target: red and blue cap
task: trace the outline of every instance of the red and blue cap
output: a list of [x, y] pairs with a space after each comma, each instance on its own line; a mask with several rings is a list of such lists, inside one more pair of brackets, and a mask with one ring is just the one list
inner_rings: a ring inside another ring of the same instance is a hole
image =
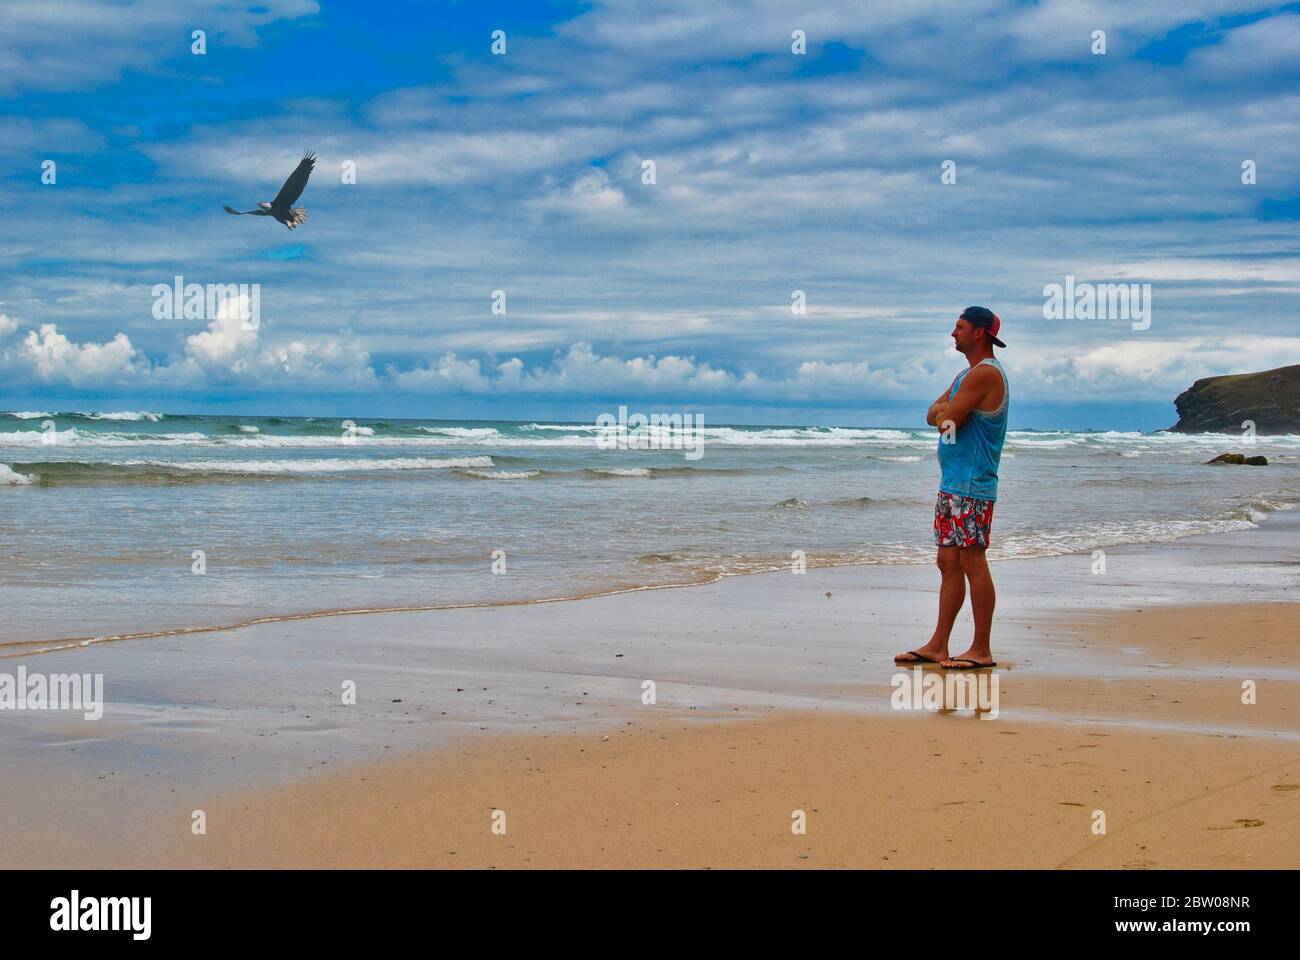
[[990, 310], [981, 306], [968, 306], [958, 318], [964, 319], [973, 326], [980, 327], [988, 331], [990, 340], [999, 347], [1005, 348], [1006, 344], [996, 336], [1000, 329], [1000, 318]]

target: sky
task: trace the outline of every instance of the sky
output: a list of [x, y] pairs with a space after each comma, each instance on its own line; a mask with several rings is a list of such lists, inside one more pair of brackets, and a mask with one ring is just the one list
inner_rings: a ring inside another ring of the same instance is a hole
[[[1177, 419], [1171, 400], [1197, 378], [1299, 364], [1300, 6], [1246, 2], [774, 2], [334, 2], [330, 0], [9, 2], [0, 18], [0, 408], [590, 421], [616, 409], [703, 414], [712, 423], [914, 426], [965, 363], [948, 335], [965, 305], [987, 305], [1002, 317], [1013, 428], [1159, 430]], [[250, 331], [231, 309], [199, 317], [157, 318], [154, 287], [185, 283], [259, 285], [259, 325]], [[1148, 318], [1047, 316], [1044, 288], [1074, 284], [1151, 284]], [[310, 218], [294, 232], [268, 218], [227, 216], [271, 199], [307, 149], [319, 160], [300, 202]]]

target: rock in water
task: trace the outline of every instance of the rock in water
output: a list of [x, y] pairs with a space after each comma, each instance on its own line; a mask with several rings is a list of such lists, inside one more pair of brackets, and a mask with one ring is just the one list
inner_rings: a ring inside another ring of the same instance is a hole
[[1240, 433], [1243, 421], [1254, 420], [1257, 434], [1300, 433], [1300, 364], [1261, 372], [1199, 379], [1174, 400], [1180, 421], [1170, 429], [1176, 432], [1217, 432]]
[[1210, 464], [1258, 465], [1260, 466], [1269, 464], [1265, 456], [1255, 456], [1247, 457], [1243, 454], [1237, 453], [1225, 453], [1217, 456], [1211, 460], [1205, 463]]

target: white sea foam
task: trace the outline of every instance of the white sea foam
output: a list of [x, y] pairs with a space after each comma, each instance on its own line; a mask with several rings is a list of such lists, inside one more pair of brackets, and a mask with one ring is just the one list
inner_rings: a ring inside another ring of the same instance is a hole
[[1088, 551], [1094, 548], [1127, 543], [1165, 543], [1192, 536], [1256, 528], [1266, 513], [1245, 507], [1238, 515], [1218, 518], [1103, 521], [1080, 528], [1009, 535], [989, 549], [992, 556], [1003, 559], [1068, 554]]
[[25, 447], [69, 445], [73, 446], [106, 447], [163, 446], [188, 445], [217, 445], [220, 441], [205, 434], [194, 432], [182, 434], [124, 434], [89, 430], [81, 431], [74, 427], [64, 431], [27, 430], [0, 432], [0, 444]]
[[522, 426], [520, 429], [525, 430], [542, 430], [572, 432], [596, 431], [602, 429], [594, 424], [545, 424], [531, 423]]
[[78, 434], [76, 428], [70, 428], [65, 431], [59, 431], [55, 429], [48, 431], [35, 429], [4, 432], [0, 432], [0, 443], [14, 446], [29, 447], [45, 444], [64, 443], [72, 444], [78, 441]]
[[1008, 432], [1005, 442], [1005, 447], [1025, 450], [1061, 448], [1075, 446], [1081, 442], [1071, 437], [1055, 438], [1042, 438], [1034, 436], [1026, 437], [1017, 437]]
[[738, 446], [811, 446], [908, 445], [923, 440], [926, 446], [935, 441], [927, 437], [915, 436], [912, 432], [889, 429], [821, 428], [771, 428], [752, 430], [728, 427], [707, 427], [702, 431], [705, 442], [712, 444]]
[[50, 412], [28, 411], [7, 412], [5, 415], [18, 419], [32, 419], [51, 418], [58, 415]]
[[590, 472], [594, 474], [613, 477], [632, 478], [650, 477], [652, 474], [650, 468], [593, 468]]
[[419, 430], [435, 435], [465, 439], [487, 439], [501, 436], [499, 432], [492, 428], [433, 427], [425, 426], [419, 426]]
[[523, 480], [535, 478], [540, 475], [541, 470], [509, 471], [500, 470], [492, 471], [465, 469], [456, 471], [461, 475], [490, 480]]
[[326, 458], [318, 459], [158, 461], [125, 461], [123, 465], [145, 465], [166, 467], [179, 470], [219, 473], [266, 474], [324, 473], [405, 470], [463, 469], [493, 467], [492, 458], [485, 456], [439, 459], [420, 458], [360, 459]]
[[8, 465], [0, 463], [0, 486], [9, 485], [21, 485], [33, 483], [34, 477], [13, 471]]
[[[312, 436], [260, 432], [260, 428], [244, 424], [239, 434], [194, 432], [157, 434], [101, 431], [85, 424], [80, 433], [72, 429], [53, 434], [58, 441], [104, 447], [198, 445], [293, 449], [328, 448], [336, 446], [414, 448], [464, 447], [536, 449], [595, 449], [602, 433], [595, 425], [529, 424], [513, 428], [514, 436], [489, 427], [419, 426], [420, 435], [389, 435], [370, 426]], [[1105, 450], [1127, 458], [1149, 455], [1201, 457], [1253, 445], [1254, 450], [1273, 456], [1300, 453], [1300, 435], [1257, 436], [1252, 445], [1233, 435], [1119, 432], [1075, 433], [1064, 431], [1008, 431], [1006, 450], [1050, 455], [1055, 451]], [[704, 427], [699, 435], [704, 443], [714, 447], [751, 448], [877, 448], [905, 463], [904, 457], [931, 450], [937, 441], [929, 429], [769, 428]], [[38, 429], [0, 432], [0, 443], [24, 446], [50, 442]], [[125, 412], [83, 415], [100, 420], [157, 420], [162, 414]], [[686, 431], [649, 425], [636, 433], [663, 442]], [[8, 415], [17, 419], [34, 419], [50, 415], [35, 412]]]
[[79, 416], [92, 420], [117, 421], [129, 421], [136, 422], [140, 421], [157, 422], [164, 418], [164, 414], [144, 411], [122, 411], [118, 412], [79, 412]]
[[[851, 446], [857, 444], [911, 444], [923, 439], [926, 445], [934, 442], [925, 431], [922, 437], [911, 431], [883, 428], [799, 427], [749, 428], [721, 426], [704, 428], [699, 431], [648, 424], [636, 431], [651, 436], [670, 436], [688, 432], [701, 434], [706, 441], [718, 445], [745, 446]], [[604, 429], [595, 425], [549, 424], [530, 423], [519, 428], [528, 431], [550, 431], [574, 434], [572, 440], [586, 439], [581, 435], [597, 433]]]

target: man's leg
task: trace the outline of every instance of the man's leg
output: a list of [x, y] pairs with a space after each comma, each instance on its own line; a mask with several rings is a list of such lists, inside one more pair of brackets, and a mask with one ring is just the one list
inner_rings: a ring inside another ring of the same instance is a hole
[[[972, 612], [974, 623], [974, 636], [970, 648], [958, 658], [987, 664], [993, 662], [990, 646], [991, 625], [995, 604], [995, 588], [985, 554], [985, 547], [971, 546], [959, 549], [961, 570], [965, 579], [969, 580]], [[970, 664], [953, 664], [951, 660], [945, 662], [961, 668]]]
[[[942, 546], [937, 548], [936, 562], [941, 574], [938, 621], [930, 642], [915, 651], [936, 662], [947, 657], [950, 634], [956, 618], [965, 600], [966, 586], [960, 558], [963, 549], [955, 546]], [[899, 662], [918, 662], [901, 655], [905, 658]]]

